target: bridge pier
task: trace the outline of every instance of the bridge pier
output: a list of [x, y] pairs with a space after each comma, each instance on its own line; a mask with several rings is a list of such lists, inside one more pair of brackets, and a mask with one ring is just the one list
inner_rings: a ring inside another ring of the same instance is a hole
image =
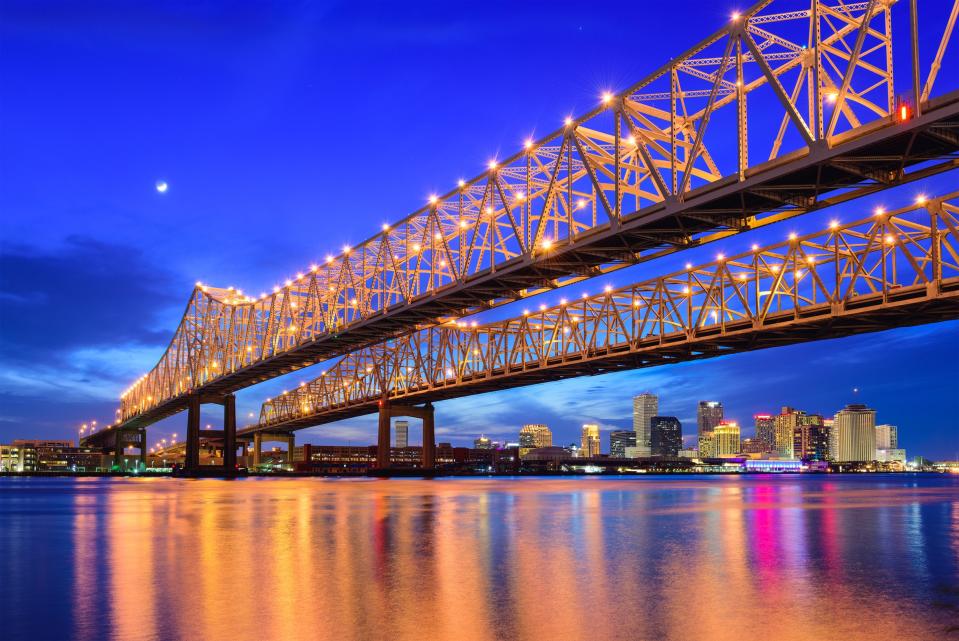
[[200, 435], [200, 418], [201, 400], [199, 395], [194, 394], [189, 397], [188, 402], [187, 431], [185, 449], [185, 461], [184, 466], [187, 471], [196, 471], [199, 467], [200, 447], [199, 443]]
[[434, 407], [429, 401], [422, 407], [394, 404], [385, 399], [379, 402], [377, 453], [376, 470], [386, 470], [391, 467], [390, 455], [391, 451], [391, 419], [397, 417], [411, 417], [421, 419], [423, 428], [423, 440], [421, 466], [425, 471], [435, 468], [435, 436]]
[[292, 432], [288, 433], [274, 433], [254, 432], [253, 437], [253, 455], [252, 466], [256, 467], [260, 465], [262, 461], [262, 445], [264, 441], [278, 441], [287, 443], [287, 462], [292, 466], [294, 459], [295, 436]]
[[235, 396], [229, 393], [224, 400], [224, 408], [223, 437], [224, 441], [223, 448], [223, 463], [226, 471], [232, 471], [236, 469], [236, 417]]
[[138, 471], [145, 470], [147, 461], [146, 432], [144, 427], [133, 428], [129, 427], [118, 428], [114, 431], [113, 458], [113, 467], [119, 471], [126, 471], [125, 466], [125, 457], [124, 453], [127, 445], [135, 445], [138, 449], [138, 458], [137, 467]]

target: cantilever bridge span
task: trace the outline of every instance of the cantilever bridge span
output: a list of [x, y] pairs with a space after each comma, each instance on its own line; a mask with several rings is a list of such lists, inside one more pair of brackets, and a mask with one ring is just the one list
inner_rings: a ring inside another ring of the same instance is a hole
[[959, 318], [959, 193], [894, 212], [880, 212], [853, 224], [832, 224], [828, 229], [695, 267], [590, 297], [566, 301], [510, 319], [477, 326], [456, 322], [426, 329], [349, 354], [316, 379], [263, 404], [259, 423], [241, 430], [240, 434], [286, 432], [387, 409], [390, 403], [422, 403], [560, 379], [659, 365], [794, 343]]
[[[142, 427], [186, 408], [197, 399], [223, 403], [237, 389], [457, 316], [521, 298], [614, 269], [779, 220], [847, 198], [955, 167], [959, 148], [959, 67], [949, 50], [959, 9], [959, 2], [923, 4], [874, 0], [863, 2], [766, 0], [733, 19], [727, 26], [623, 92], [603, 97], [602, 105], [539, 140], [529, 140], [518, 154], [492, 162], [485, 173], [433, 198], [423, 208], [358, 245], [305, 270], [270, 293], [253, 298], [235, 290], [197, 285], [172, 341], [157, 365], [122, 395], [116, 427]], [[894, 34], [900, 47], [909, 53], [894, 57]], [[892, 59], [906, 60], [894, 78]]]

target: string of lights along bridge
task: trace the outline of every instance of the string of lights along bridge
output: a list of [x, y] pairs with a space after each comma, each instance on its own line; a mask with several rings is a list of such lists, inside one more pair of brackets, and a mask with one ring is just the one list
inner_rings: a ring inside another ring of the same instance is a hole
[[721, 29], [686, 52], [663, 60], [664, 65], [623, 91], [603, 95], [594, 111], [570, 118], [548, 136], [527, 140], [516, 154], [490, 160], [485, 172], [429, 199], [422, 208], [356, 246], [346, 247], [261, 295], [197, 283], [170, 344], [157, 365], [123, 393], [115, 423], [85, 437], [94, 443], [112, 429], [138, 429], [185, 409], [198, 413], [200, 402], [224, 403], [228, 410], [236, 390], [424, 328], [757, 227], [956, 167], [959, 120], [959, 64], [951, 47], [959, 2], [870, 1], [862, 2], [768, 0], [733, 16]]

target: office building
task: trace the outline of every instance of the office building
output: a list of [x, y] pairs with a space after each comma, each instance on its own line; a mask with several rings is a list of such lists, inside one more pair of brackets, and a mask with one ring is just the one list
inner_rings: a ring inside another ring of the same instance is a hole
[[600, 456], [600, 432], [599, 425], [595, 424], [583, 424], [582, 430], [580, 457], [590, 458]]
[[874, 461], [876, 456], [876, 447], [875, 410], [860, 404], [850, 404], [836, 414], [834, 421], [834, 428], [837, 432], [837, 452], [835, 458], [836, 462], [867, 461]]
[[877, 450], [883, 450], [898, 449], [898, 431], [897, 426], [888, 424], [876, 425], [876, 444]]
[[823, 425], [827, 432], [828, 449], [827, 450], [827, 460], [834, 461], [838, 452], [838, 443], [837, 439], [838, 433], [834, 426], [835, 424], [834, 418], [823, 418]]
[[395, 423], [395, 448], [407, 448], [409, 445], [409, 423], [405, 420], [397, 420]]
[[474, 440], [474, 449], [492, 449], [492, 440], [482, 435], [480, 437]]
[[824, 461], [829, 460], [829, 428], [825, 427], [823, 418], [818, 415], [807, 415], [794, 430], [793, 437], [793, 458], [805, 461]]
[[525, 456], [530, 450], [538, 448], [548, 447], [552, 447], [552, 434], [549, 428], [544, 424], [527, 424], [521, 428], [519, 436], [519, 453], [521, 458]]
[[776, 451], [776, 424], [775, 417], [769, 414], [755, 414], [754, 418], [755, 434], [753, 446], [757, 453], [770, 453]]
[[625, 458], [627, 448], [635, 448], [637, 433], [631, 430], [615, 430], [610, 432], [610, 456], [614, 458]]
[[641, 448], [649, 448], [651, 444], [650, 439], [650, 420], [659, 413], [658, 396], [649, 392], [645, 392], [638, 395], [633, 398], [633, 429], [636, 433], [636, 441], [635, 446]]
[[720, 457], [737, 455], [740, 451], [740, 429], [737, 422], [724, 420], [713, 428], [713, 452], [712, 456]]
[[710, 435], [714, 429], [723, 419], [723, 406], [721, 402], [715, 401], [700, 401], [697, 410], [697, 435], [700, 439], [705, 435]]
[[786, 406], [781, 409], [780, 414], [774, 417], [775, 428], [774, 441], [774, 450], [778, 457], [784, 459], [790, 459], [797, 458], [794, 451], [795, 443], [794, 444], [796, 428], [803, 424], [806, 417], [806, 412], [790, 407]]
[[681, 422], [674, 416], [656, 416], [651, 419], [651, 430], [650, 434], [651, 442], [650, 450], [653, 456], [676, 457], [683, 447]]

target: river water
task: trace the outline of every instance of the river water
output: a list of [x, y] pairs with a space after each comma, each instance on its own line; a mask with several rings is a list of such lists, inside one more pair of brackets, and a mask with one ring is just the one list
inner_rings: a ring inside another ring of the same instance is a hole
[[248, 479], [236, 480], [0, 478], [0, 639], [236, 640], [293, 639], [591, 640], [620, 639], [916, 640], [959, 639], [959, 478], [935, 475], [695, 476], [487, 479]]

